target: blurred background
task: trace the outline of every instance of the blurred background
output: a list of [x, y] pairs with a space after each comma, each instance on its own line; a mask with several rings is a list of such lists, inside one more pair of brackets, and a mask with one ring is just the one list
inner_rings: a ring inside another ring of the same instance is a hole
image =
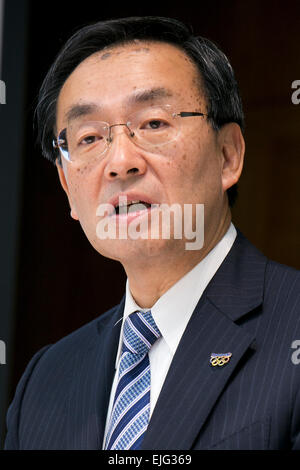
[[66, 39], [81, 26], [95, 21], [128, 16], [168, 16], [176, 18], [192, 26], [195, 34], [205, 36], [217, 43], [230, 59], [240, 86], [246, 117], [246, 159], [243, 174], [239, 184], [239, 196], [233, 211], [233, 221], [250, 240], [269, 257], [300, 269], [300, 184], [300, 106], [292, 103], [292, 82], [300, 79], [300, 2], [295, 0], [286, 2], [273, 0], [228, 1], [166, 2], [124, 2], [116, 6], [115, 2], [83, 2], [0, 0], [0, 78], [6, 83], [6, 104], [0, 104], [1, 193], [1, 284], [0, 339], [6, 343], [6, 364], [0, 364], [0, 448], [5, 435], [5, 414], [14, 394], [15, 388], [30, 358], [42, 346], [52, 343], [99, 315], [119, 301], [123, 295], [126, 278], [123, 269], [117, 262], [106, 259], [97, 254], [86, 239], [78, 223], [71, 219], [67, 201], [59, 183], [55, 167], [41, 156], [40, 149], [36, 146], [33, 128], [33, 114], [40, 85], [49, 67]]

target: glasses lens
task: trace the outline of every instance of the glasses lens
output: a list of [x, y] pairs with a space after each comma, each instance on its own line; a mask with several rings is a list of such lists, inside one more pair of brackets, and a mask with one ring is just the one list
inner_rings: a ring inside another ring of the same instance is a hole
[[[170, 105], [162, 105], [160, 106], [152, 106], [142, 109], [130, 115], [126, 123], [114, 124], [111, 127], [107, 122], [97, 121], [82, 122], [78, 121], [61, 131], [57, 139], [57, 143], [64, 158], [68, 161], [81, 163], [97, 159], [105, 152], [109, 144], [113, 140], [116, 126], [126, 126], [128, 135], [133, 141], [137, 145], [144, 149], [156, 152], [160, 152], [160, 147], [176, 139], [180, 131], [180, 119], [176, 119], [176, 115]], [[110, 136], [110, 128], [114, 128], [113, 129]]]
[[172, 108], [168, 105], [163, 106], [155, 106], [143, 109], [129, 116], [127, 124], [130, 129], [134, 132], [134, 139], [138, 145], [142, 147], [155, 149], [160, 146], [168, 143], [174, 140], [178, 136], [180, 129], [180, 120], [175, 118], [175, 113], [173, 113]]
[[77, 122], [65, 129], [59, 134], [57, 142], [63, 157], [72, 162], [86, 162], [98, 157], [106, 150], [108, 142], [109, 132], [109, 126], [107, 123], [99, 121], [94, 121], [92, 122]]

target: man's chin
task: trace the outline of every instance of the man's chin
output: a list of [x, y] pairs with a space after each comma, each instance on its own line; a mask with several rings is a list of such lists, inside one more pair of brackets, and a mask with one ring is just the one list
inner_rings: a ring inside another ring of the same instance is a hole
[[99, 240], [92, 246], [103, 256], [120, 262], [124, 265], [134, 263], [138, 265], [142, 262], [149, 263], [153, 259], [157, 258], [161, 260], [163, 257], [168, 256], [173, 252], [178, 254], [178, 250], [184, 249], [183, 240], [165, 239], [148, 239], [138, 238], [136, 239], [127, 239], [105, 240], [101, 241]]

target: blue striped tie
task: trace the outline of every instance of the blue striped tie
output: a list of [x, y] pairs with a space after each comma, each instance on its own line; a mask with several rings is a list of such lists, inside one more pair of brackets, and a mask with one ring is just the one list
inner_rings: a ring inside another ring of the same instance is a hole
[[124, 450], [133, 449], [139, 449], [148, 425], [150, 410], [150, 366], [148, 352], [151, 347], [161, 334], [155, 323], [150, 310], [146, 313], [140, 312], [135, 312], [127, 317], [124, 323], [122, 355], [120, 362], [118, 383], [117, 387], [106, 438], [105, 449], [120, 449]]

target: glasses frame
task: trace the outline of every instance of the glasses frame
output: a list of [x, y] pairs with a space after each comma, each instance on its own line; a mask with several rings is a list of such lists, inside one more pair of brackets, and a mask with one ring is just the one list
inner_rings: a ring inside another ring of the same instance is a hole
[[[128, 123], [119, 123], [111, 124], [107, 123], [108, 127], [109, 134], [107, 138], [107, 145], [103, 152], [99, 155], [102, 155], [108, 150], [109, 146], [112, 141], [111, 130], [113, 127], [120, 126], [124, 126], [128, 129], [130, 137], [134, 137], [135, 133], [129, 127]], [[67, 142], [66, 138], [58, 138], [61, 134], [66, 132], [67, 128], [63, 128], [59, 133], [57, 138], [53, 138], [52, 144], [54, 149], [59, 149], [61, 154], [65, 160], [69, 163], [73, 163], [72, 160], [66, 158], [63, 152], [60, 148], [60, 145]], [[173, 118], [179, 117], [183, 118], [188, 117], [205, 117], [203, 116], [209, 117], [209, 115], [201, 112], [187, 111], [183, 111], [176, 113], [172, 113]], [[170, 106], [169, 104], [164, 106]], [[105, 121], [100, 121], [103, 122]]]

